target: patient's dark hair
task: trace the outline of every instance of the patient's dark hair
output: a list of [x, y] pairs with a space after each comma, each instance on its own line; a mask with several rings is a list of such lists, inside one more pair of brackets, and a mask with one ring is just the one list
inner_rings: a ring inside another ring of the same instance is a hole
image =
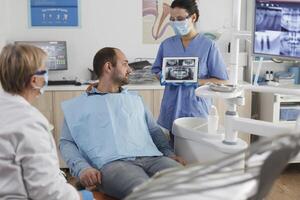
[[197, 17], [196, 18], [195, 22], [197, 22], [199, 17], [199, 10], [197, 4], [197, 0], [174, 0], [171, 5], [170, 7], [173, 8], [177, 7], [180, 8], [184, 9], [188, 12], [189, 16], [193, 15], [195, 13]]
[[111, 66], [116, 66], [117, 62], [117, 57], [116, 52], [117, 48], [110, 47], [106, 47], [99, 50], [94, 57], [93, 62], [93, 69], [96, 74], [98, 78], [102, 76], [103, 72], [103, 68], [105, 64], [105, 63], [109, 62], [113, 65]]

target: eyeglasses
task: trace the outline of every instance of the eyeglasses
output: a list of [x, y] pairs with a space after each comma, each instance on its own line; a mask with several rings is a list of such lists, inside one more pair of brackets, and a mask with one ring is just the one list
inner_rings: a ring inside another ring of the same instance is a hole
[[180, 16], [176, 17], [170, 17], [169, 20], [173, 22], [176, 21], [183, 21], [189, 18], [191, 16], [189, 15], [185, 17]]
[[36, 71], [33, 75], [43, 75], [49, 72], [46, 70], [40, 70]]

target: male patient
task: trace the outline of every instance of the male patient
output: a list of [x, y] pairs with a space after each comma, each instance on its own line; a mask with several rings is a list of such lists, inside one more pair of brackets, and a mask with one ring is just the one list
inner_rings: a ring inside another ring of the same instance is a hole
[[170, 146], [164, 134], [144, 105], [140, 96], [129, 92], [120, 86], [128, 84], [128, 77], [132, 70], [129, 66], [126, 58], [122, 51], [116, 48], [107, 47], [98, 51], [94, 58], [93, 65], [95, 73], [99, 76], [99, 84], [91, 87], [83, 94], [76, 98], [63, 102], [62, 107], [65, 117], [60, 142], [60, 148], [62, 155], [70, 169], [73, 175], [78, 177], [83, 185], [89, 187], [94, 186], [101, 183], [101, 190], [111, 196], [118, 198], [123, 198], [131, 192], [134, 188], [147, 180], [158, 171], [169, 168], [181, 166], [186, 162], [181, 158], [176, 156]]

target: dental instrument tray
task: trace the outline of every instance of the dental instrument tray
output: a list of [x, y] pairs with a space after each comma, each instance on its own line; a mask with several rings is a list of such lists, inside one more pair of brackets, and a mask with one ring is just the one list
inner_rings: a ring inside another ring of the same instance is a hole
[[209, 86], [210, 89], [217, 92], [233, 92], [235, 91], [237, 87], [234, 85], [224, 84], [210, 83]]
[[139, 70], [144, 69], [144, 67], [148, 66], [152, 66], [152, 65], [149, 61], [145, 60], [141, 60], [143, 61], [138, 61], [129, 63], [129, 66], [135, 70]]

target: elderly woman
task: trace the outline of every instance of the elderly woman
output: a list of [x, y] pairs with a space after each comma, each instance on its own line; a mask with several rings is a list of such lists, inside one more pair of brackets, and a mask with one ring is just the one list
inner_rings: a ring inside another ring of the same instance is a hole
[[60, 199], [62, 200], [93, 199], [92, 193], [85, 191], [77, 192], [71, 185], [67, 184], [65, 180], [60, 174], [56, 149], [55, 144], [49, 129], [49, 124], [46, 118], [35, 108], [31, 104], [34, 100], [42, 94], [48, 78], [45, 63], [46, 55], [44, 51], [39, 48], [27, 45], [8, 45], [4, 47], [0, 55], [0, 79], [2, 87], [4, 91], [0, 92], [0, 189], [0, 199]]

